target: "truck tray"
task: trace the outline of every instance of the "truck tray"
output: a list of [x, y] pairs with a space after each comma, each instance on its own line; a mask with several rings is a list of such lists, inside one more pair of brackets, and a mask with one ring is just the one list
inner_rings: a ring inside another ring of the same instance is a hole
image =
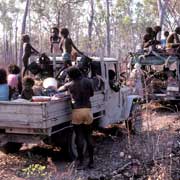
[[[66, 125], [66, 123], [70, 122], [71, 118], [71, 109], [70, 100], [68, 99], [63, 99], [59, 100], [44, 102], [21, 102], [5, 101], [1, 101], [0, 104], [0, 130], [5, 132], [7, 133], [40, 134], [45, 134], [50, 135], [52, 132], [53, 127], [61, 128], [61, 125]], [[91, 98], [92, 104], [92, 108], [93, 114], [95, 113], [102, 112], [104, 109], [104, 95], [101, 93], [97, 93]]]

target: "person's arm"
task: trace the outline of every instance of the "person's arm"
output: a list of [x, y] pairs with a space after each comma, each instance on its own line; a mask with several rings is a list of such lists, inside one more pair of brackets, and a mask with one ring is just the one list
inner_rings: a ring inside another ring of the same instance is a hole
[[58, 87], [58, 92], [62, 92], [67, 91], [71, 84], [71, 82], [69, 82], [65, 84], [59, 88]]
[[72, 48], [73, 47], [79, 54], [84, 55], [75, 45], [71, 39]]
[[59, 48], [61, 52], [63, 52], [62, 43], [63, 45], [63, 40], [61, 40], [60, 43]]
[[34, 48], [31, 44], [31, 53], [34, 54], [41, 54]]

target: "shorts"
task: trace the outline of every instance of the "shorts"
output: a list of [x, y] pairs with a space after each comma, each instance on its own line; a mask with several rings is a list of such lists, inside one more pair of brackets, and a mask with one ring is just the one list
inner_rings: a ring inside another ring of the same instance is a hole
[[71, 61], [71, 54], [67, 53], [63, 53], [62, 55], [63, 61]]
[[90, 108], [80, 108], [78, 109], [73, 109], [72, 112], [72, 124], [77, 124], [77, 125], [81, 124], [85, 124], [88, 125], [92, 123], [93, 121], [93, 116]]

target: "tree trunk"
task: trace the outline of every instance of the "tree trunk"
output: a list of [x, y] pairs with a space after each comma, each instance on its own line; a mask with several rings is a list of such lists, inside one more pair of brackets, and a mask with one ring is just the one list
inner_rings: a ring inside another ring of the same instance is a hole
[[91, 45], [92, 41], [92, 35], [93, 27], [94, 13], [94, 0], [90, 0], [89, 2], [90, 2], [91, 11], [90, 12], [90, 19], [88, 21], [88, 38], [89, 42], [88, 45], [88, 49], [91, 53], [92, 47]]
[[[29, 8], [30, 0], [26, 0], [26, 7], [25, 7], [23, 19], [22, 24], [21, 35], [24, 34], [25, 34], [26, 30], [26, 22]], [[23, 51], [23, 43], [21, 42], [19, 55], [18, 64], [21, 68], [22, 65], [22, 60], [21, 62]]]
[[18, 20], [18, 14], [16, 18], [15, 29], [15, 63], [18, 64], [18, 47], [17, 36], [18, 28], [17, 24]]
[[106, 0], [106, 7], [107, 11], [106, 26], [106, 34], [107, 32], [106, 38], [106, 42], [107, 56], [109, 57], [111, 54], [111, 50], [110, 35], [110, 19], [109, 21], [110, 17], [110, 5], [109, 0]]
[[[164, 20], [165, 16], [167, 7], [169, 0], [165, 0], [164, 3], [164, 5], [162, 1], [163, 0], [157, 0], [158, 9], [159, 13], [159, 24], [163, 30]], [[160, 36], [159, 38], [161, 38], [161, 33], [160, 33], [159, 37]]]

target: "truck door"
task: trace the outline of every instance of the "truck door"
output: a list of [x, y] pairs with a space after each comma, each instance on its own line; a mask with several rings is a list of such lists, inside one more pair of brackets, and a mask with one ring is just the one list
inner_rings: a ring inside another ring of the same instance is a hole
[[[115, 86], [118, 86], [119, 76], [119, 72], [118, 63], [116, 62], [105, 62], [105, 67], [107, 78], [106, 76], [105, 97], [105, 115], [102, 120], [101, 122], [101, 126], [104, 127], [114, 123], [122, 121], [123, 107], [125, 107], [126, 99], [126, 92], [128, 91], [121, 90], [120, 86], [118, 91], [117, 90], [118, 88]], [[114, 83], [114, 85], [115, 89], [112, 88], [112, 83]]]

